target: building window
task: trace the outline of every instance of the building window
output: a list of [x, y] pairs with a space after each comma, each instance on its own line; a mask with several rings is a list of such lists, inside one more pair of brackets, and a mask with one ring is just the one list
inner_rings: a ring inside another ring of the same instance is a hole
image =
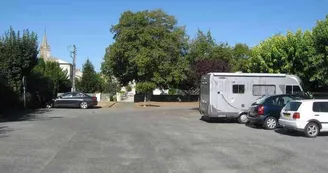
[[253, 87], [252, 92], [253, 96], [271, 95], [277, 94], [276, 93], [276, 86], [274, 85], [253, 85]]
[[233, 85], [233, 93], [239, 94], [243, 94], [245, 91], [245, 85]]

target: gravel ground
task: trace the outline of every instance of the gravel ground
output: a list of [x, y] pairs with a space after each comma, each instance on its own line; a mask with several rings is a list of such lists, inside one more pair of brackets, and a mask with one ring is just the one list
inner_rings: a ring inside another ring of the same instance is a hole
[[200, 114], [191, 107], [154, 107], [142, 109], [122, 106], [118, 108], [81, 110], [77, 109], [55, 109], [45, 110], [35, 114], [33, 118], [23, 121], [0, 123], [0, 172], [7, 173], [66, 173], [135, 172], [146, 173], [201, 172], [243, 172], [275, 172], [327, 172], [328, 168], [328, 138], [326, 133], [313, 139], [305, 138], [301, 133], [291, 134], [285, 134], [282, 130], [269, 131], [234, 123], [221, 122], [209, 123], [200, 120]]

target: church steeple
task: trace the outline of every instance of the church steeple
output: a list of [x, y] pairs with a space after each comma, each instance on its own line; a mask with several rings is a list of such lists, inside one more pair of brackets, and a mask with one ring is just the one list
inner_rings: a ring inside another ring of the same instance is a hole
[[48, 60], [51, 58], [50, 53], [50, 47], [47, 41], [46, 30], [45, 28], [45, 30], [42, 42], [40, 48], [40, 54], [41, 58], [45, 58], [43, 59]]

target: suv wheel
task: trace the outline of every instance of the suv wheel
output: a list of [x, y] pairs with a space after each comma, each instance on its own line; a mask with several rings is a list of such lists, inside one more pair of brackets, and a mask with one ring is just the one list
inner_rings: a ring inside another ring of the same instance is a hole
[[246, 124], [248, 121], [247, 114], [243, 113], [245, 114], [241, 114], [238, 118], [238, 122], [241, 124]]
[[304, 130], [305, 135], [308, 137], [314, 138], [315, 137], [318, 135], [320, 130], [318, 124], [313, 122], [309, 122], [306, 126]]
[[273, 117], [269, 117], [265, 120], [264, 125], [265, 129], [272, 130], [276, 128], [277, 126], [277, 122], [276, 118]]

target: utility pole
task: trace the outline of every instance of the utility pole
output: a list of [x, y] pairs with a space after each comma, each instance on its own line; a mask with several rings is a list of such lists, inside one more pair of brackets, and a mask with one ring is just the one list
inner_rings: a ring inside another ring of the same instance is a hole
[[75, 78], [76, 64], [75, 65], [76, 59], [76, 47], [77, 46], [73, 45], [73, 51], [71, 51], [71, 58], [73, 58], [73, 63], [72, 72], [73, 70], [72, 74], [73, 72], [72, 77], [72, 87], [71, 91], [73, 92], [77, 91], [76, 90], [75, 82], [76, 84]]
[[23, 87], [23, 94], [24, 108], [26, 108], [26, 78], [24, 75], [22, 79]]

